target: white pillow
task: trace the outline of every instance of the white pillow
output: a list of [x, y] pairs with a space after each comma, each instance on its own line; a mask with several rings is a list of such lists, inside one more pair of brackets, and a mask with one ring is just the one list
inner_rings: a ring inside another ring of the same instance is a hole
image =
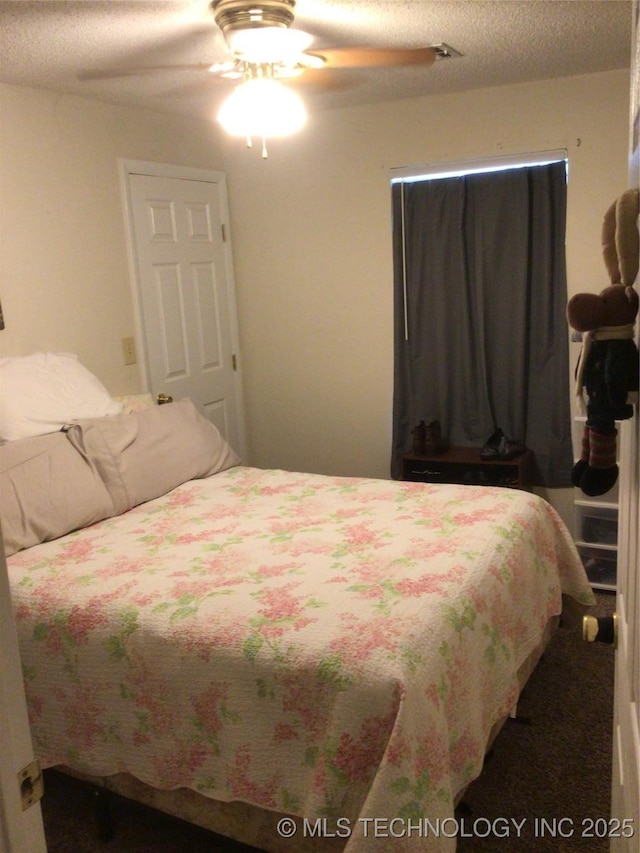
[[7, 357], [0, 359], [0, 441], [11, 441], [58, 431], [64, 424], [76, 419], [121, 414], [123, 406], [111, 397], [97, 378], [78, 361], [77, 356], [67, 353], [50, 353], [38, 352], [27, 356], [17, 357]]

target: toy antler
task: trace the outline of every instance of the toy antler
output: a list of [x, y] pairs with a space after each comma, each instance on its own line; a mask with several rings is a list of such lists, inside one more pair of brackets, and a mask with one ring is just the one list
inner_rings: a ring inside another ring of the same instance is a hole
[[602, 229], [602, 248], [604, 261], [612, 284], [633, 285], [637, 276], [639, 268], [640, 238], [638, 228], [638, 218], [640, 211], [640, 201], [639, 190], [635, 188], [627, 191], [614, 201], [605, 214]]

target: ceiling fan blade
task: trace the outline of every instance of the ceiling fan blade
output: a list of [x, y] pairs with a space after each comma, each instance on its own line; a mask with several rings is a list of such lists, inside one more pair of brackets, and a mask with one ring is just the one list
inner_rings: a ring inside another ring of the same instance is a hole
[[324, 59], [327, 68], [387, 67], [420, 65], [426, 67], [433, 65], [438, 55], [433, 47], [407, 49], [354, 47], [339, 47], [326, 49], [308, 50], [303, 53]]
[[[147, 39], [136, 44], [135, 48], [127, 46], [122, 49], [107, 51], [104, 64], [98, 59], [78, 74], [78, 80], [86, 81], [145, 75], [171, 70], [194, 71], [207, 70], [218, 56], [228, 60], [229, 54], [220, 32], [213, 25], [199, 21], [176, 21], [170, 14], [166, 17], [158, 16], [157, 30], [147, 26], [145, 32]], [[106, 5], [97, 1], [88, 5], [92, 8]], [[212, 57], [208, 64], [197, 60], [208, 56]]]
[[344, 90], [352, 87], [354, 83], [354, 79], [351, 74], [346, 77], [331, 73], [331, 69], [306, 69], [303, 74], [285, 80], [286, 85], [301, 89], [310, 94], [320, 94]]
[[196, 63], [173, 65], [152, 65], [144, 66], [124, 67], [83, 72], [78, 75], [78, 79], [82, 81], [114, 79], [125, 77], [146, 75], [166, 71], [206, 71], [210, 69], [211, 63]]

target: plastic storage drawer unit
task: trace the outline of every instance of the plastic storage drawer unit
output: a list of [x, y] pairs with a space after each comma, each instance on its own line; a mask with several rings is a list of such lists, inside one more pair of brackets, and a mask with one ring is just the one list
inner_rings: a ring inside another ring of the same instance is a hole
[[578, 519], [578, 525], [577, 538], [582, 541], [590, 543], [617, 546], [618, 532], [618, 513], [615, 507], [601, 507], [580, 505], [576, 508], [579, 514]]
[[615, 587], [617, 571], [617, 551], [614, 549], [607, 549], [584, 545], [577, 545], [578, 549], [590, 583], [594, 585], [608, 587]]

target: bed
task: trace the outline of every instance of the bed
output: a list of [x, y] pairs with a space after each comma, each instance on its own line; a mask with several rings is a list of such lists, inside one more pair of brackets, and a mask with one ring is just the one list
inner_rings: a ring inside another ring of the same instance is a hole
[[424, 484], [257, 469], [243, 465], [218, 432], [187, 400], [161, 407], [70, 419], [63, 430], [13, 439], [0, 446], [2, 520], [34, 747], [43, 768], [56, 766], [271, 853], [298, 851], [451, 851], [455, 848], [457, 796], [480, 772], [487, 746], [501, 721], [514, 712], [522, 685], [544, 647], [566, 600], [592, 605], [593, 595], [571, 537], [550, 504], [529, 492], [503, 488]]

